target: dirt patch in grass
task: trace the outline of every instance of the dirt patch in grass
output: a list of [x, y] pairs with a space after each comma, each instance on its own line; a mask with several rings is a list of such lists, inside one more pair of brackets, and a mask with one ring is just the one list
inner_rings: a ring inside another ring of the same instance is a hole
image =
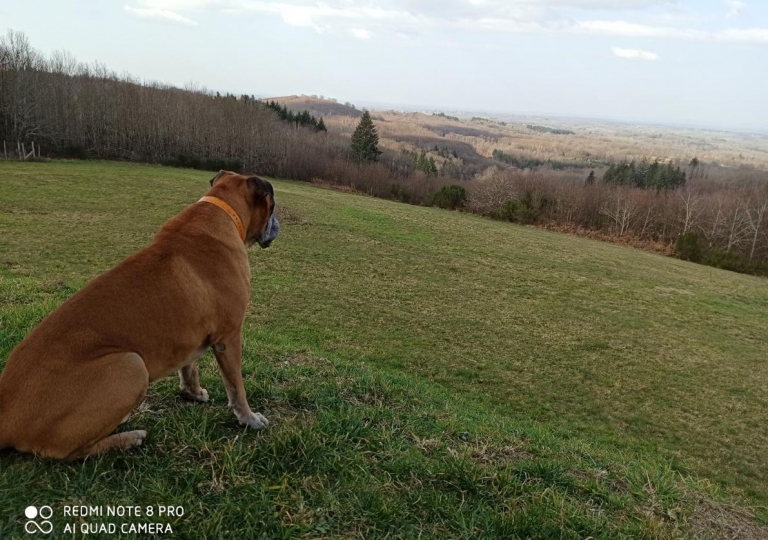
[[533, 458], [532, 454], [516, 445], [495, 446], [481, 443], [467, 445], [466, 451], [467, 455], [476, 463], [484, 465], [502, 466], [509, 463], [524, 460], [529, 460]]
[[285, 224], [302, 225], [310, 224], [309, 220], [304, 217], [301, 212], [296, 209], [289, 206], [281, 205], [276, 206], [275, 213], [278, 221]]
[[701, 498], [697, 502], [694, 512], [690, 520], [692, 535], [694, 539], [761, 540], [768, 539], [768, 528], [760, 525], [756, 522], [754, 514], [747, 508], [724, 504]]

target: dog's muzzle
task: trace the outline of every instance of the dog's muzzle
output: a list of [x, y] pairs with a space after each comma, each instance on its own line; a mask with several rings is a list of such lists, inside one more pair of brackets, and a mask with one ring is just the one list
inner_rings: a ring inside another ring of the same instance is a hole
[[279, 223], [277, 219], [273, 213], [268, 222], [265, 230], [262, 234], [258, 242], [261, 248], [265, 248], [269, 247], [272, 242], [278, 236], [279, 232]]

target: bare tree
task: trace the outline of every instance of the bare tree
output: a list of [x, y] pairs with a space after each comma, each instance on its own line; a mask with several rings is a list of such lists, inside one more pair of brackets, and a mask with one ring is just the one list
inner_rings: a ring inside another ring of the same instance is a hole
[[749, 237], [749, 227], [745, 215], [744, 203], [732, 193], [721, 193], [716, 196], [716, 207], [713, 211], [713, 215], [707, 228], [707, 238], [710, 245], [722, 247], [728, 252], [741, 247]]
[[470, 194], [469, 206], [476, 212], [487, 214], [494, 212], [504, 203], [515, 198], [518, 191], [516, 187], [516, 179], [518, 175], [511, 174], [496, 167], [491, 167], [475, 179], [475, 185]]
[[646, 232], [648, 227], [652, 221], [652, 213], [655, 207], [653, 203], [650, 203], [647, 207], [644, 219], [643, 220], [643, 224], [640, 231], [639, 235], [642, 239], [646, 236]]
[[613, 221], [616, 230], [619, 237], [623, 236], [629, 229], [637, 212], [637, 204], [629, 194], [622, 190], [617, 190], [615, 200], [607, 205], [603, 206], [601, 213], [609, 218]]
[[682, 202], [682, 227], [681, 234], [685, 234], [694, 228], [702, 211], [699, 207], [700, 205], [701, 198], [698, 193], [691, 189], [685, 187], [679, 194], [680, 199]]
[[758, 241], [763, 231], [766, 213], [768, 210], [768, 198], [763, 197], [754, 199], [749, 205], [745, 205], [745, 210], [744, 214], [750, 231], [750, 242], [749, 259], [753, 260]]

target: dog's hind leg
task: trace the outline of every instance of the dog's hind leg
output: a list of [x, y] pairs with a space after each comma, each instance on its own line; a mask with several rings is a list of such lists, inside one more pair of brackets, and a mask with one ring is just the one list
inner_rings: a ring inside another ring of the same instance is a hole
[[200, 387], [199, 381], [198, 370], [196, 361], [192, 361], [189, 365], [182, 367], [179, 372], [180, 378], [180, 388], [182, 396], [191, 400], [205, 403], [209, 401], [208, 391]]
[[127, 448], [141, 443], [147, 435], [143, 430], [111, 435], [118, 425], [145, 396], [149, 381], [149, 376], [142, 357], [134, 353], [113, 353], [79, 365], [72, 375], [88, 381], [87, 385], [80, 384], [80, 393], [74, 400], [72, 395], [65, 395], [61, 404], [66, 412], [52, 428], [51, 438], [41, 453], [62, 459], [73, 460], [101, 453], [111, 448]]
[[125, 432], [111, 435], [98, 442], [86, 450], [85, 456], [92, 456], [100, 454], [112, 449], [126, 449], [134, 446], [138, 446], [142, 444], [148, 433], [143, 430], [135, 430], [133, 431]]

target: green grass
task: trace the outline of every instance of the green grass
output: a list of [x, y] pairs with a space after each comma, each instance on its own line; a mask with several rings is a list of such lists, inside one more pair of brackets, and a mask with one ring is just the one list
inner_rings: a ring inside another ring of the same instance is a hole
[[[621, 247], [436, 209], [416, 207], [283, 181], [274, 181], [283, 232], [270, 250], [252, 250], [253, 290], [245, 331], [244, 371], [250, 403], [271, 419], [270, 429], [259, 433], [241, 430], [226, 406], [225, 392], [210, 354], [201, 361], [201, 379], [215, 403], [200, 406], [177, 398], [177, 381], [171, 377], [152, 387], [145, 404], [123, 429], [148, 429], [145, 447], [76, 464], [63, 464], [8, 452], [0, 453], [0, 538], [23, 536], [23, 509], [29, 504], [52, 504], [56, 526], [64, 526], [63, 504], [178, 504], [187, 514], [173, 523], [176, 538], [358, 537], [363, 538], [627, 538], [726, 537], [737, 529], [741, 537], [765, 537], [768, 518], [768, 281]], [[0, 162], [0, 366], [10, 351], [41, 318], [91, 278], [148, 243], [163, 222], [204, 193], [211, 173], [125, 164], [64, 162], [25, 164]]]

